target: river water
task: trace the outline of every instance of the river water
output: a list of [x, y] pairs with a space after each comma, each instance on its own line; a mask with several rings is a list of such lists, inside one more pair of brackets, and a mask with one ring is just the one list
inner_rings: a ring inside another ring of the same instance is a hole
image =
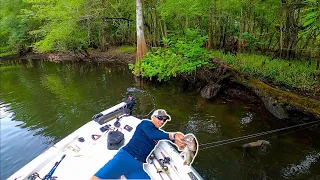
[[[127, 87], [141, 87], [140, 83], [136, 81], [126, 66], [106, 63], [101, 64], [75, 63], [70, 62], [56, 63], [45, 61], [16, 61], [2, 62], [0, 69], [0, 84], [1, 146], [0, 150], [1, 154], [0, 161], [1, 168], [0, 179], [5, 179], [18, 170], [45, 150], [90, 120], [93, 115], [118, 103], [124, 98]], [[255, 139], [246, 140], [222, 146], [204, 149], [200, 149], [193, 166], [205, 179], [320, 179], [320, 165], [319, 160], [320, 156], [319, 127], [315, 126], [312, 128], [269, 135], [259, 138], [269, 140], [272, 145], [248, 149], [243, 149], [241, 145], [248, 142], [259, 140]], [[260, 132], [290, 125], [290, 122], [282, 121], [275, 118], [257, 103], [252, 103], [229, 97], [225, 95], [210, 101], [201, 98], [198, 93], [187, 91], [176, 82], [165, 83], [144, 84], [141, 88], [151, 93], [156, 99], [158, 108], [165, 108], [171, 115], [173, 120], [163, 128], [167, 131], [180, 131], [184, 133], [194, 133], [201, 144]], [[141, 95], [137, 97], [137, 105], [134, 110], [135, 114], [147, 114], [152, 108], [152, 101], [148, 96]]]

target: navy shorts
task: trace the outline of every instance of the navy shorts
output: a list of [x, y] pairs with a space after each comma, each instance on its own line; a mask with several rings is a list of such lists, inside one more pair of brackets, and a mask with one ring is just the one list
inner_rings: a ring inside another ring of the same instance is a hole
[[95, 176], [101, 179], [117, 179], [122, 175], [123, 175], [128, 179], [150, 179], [149, 175], [144, 171], [143, 167], [143, 163], [137, 160], [130, 154], [126, 151], [122, 149], [120, 149], [116, 155], [98, 171], [94, 176]]

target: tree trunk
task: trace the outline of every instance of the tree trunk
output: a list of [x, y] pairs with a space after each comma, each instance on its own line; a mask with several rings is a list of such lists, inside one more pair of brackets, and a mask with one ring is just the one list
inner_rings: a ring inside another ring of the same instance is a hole
[[244, 41], [241, 37], [243, 33], [244, 26], [243, 15], [243, 9], [241, 6], [240, 13], [240, 18], [239, 33], [239, 38], [240, 40], [238, 42], [238, 47], [239, 47], [238, 51], [241, 52], [242, 52], [242, 51], [244, 48]]
[[106, 39], [105, 24], [105, 10], [106, 6], [105, 4], [105, 0], [101, 0], [102, 4], [102, 9], [103, 7], [102, 14], [102, 21], [101, 36], [101, 51], [104, 52], [106, 51]]
[[283, 23], [281, 19], [280, 27], [280, 31], [279, 44], [279, 48], [280, 50], [279, 49], [280, 54], [280, 58], [282, 58], [283, 46]]
[[207, 47], [209, 50], [213, 48], [213, 39], [212, 24], [212, 7], [210, 7], [209, 14], [208, 30], [208, 42]]
[[88, 28], [87, 33], [88, 43], [88, 47], [91, 47], [92, 43], [91, 45], [92, 41], [91, 43], [91, 30], [90, 19], [88, 19], [86, 20], [87, 24], [87, 30]]
[[146, 43], [144, 35], [143, 24], [142, 7], [141, 0], [136, 0], [136, 22], [137, 40], [137, 50], [135, 67], [139, 66], [138, 67], [137, 73], [135, 74], [139, 76], [141, 74], [140, 67], [142, 58], [143, 58], [147, 51]]
[[320, 46], [319, 44], [318, 51], [318, 56], [317, 61], [316, 70], [320, 70]]
[[[281, 57], [288, 58], [294, 58], [296, 49], [298, 36], [299, 28], [299, 24], [298, 19], [300, 12], [300, 7], [296, 5], [297, 1], [290, 1], [282, 0], [282, 17], [280, 18], [282, 21], [282, 37], [281, 44], [282, 46], [280, 50], [281, 54]], [[297, 18], [294, 17], [297, 16]]]
[[216, 47], [215, 39], [216, 35], [216, 25], [217, 21], [216, 20], [217, 14], [216, 1], [218, 0], [214, 0], [214, 5], [213, 20], [213, 31], [212, 29], [213, 33], [212, 39], [213, 47]]
[[167, 28], [165, 19], [164, 18], [163, 23], [164, 37], [167, 38], [168, 38]]

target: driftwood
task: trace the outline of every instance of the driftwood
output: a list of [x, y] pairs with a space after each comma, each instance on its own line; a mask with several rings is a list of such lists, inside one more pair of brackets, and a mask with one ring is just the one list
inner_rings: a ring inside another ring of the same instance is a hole
[[288, 118], [288, 110], [297, 110], [306, 114], [310, 115], [314, 115], [320, 117], [320, 101], [313, 99], [305, 97], [289, 92], [274, 88], [257, 79], [252, 76], [241, 73], [234, 68], [227, 65], [218, 59], [214, 57], [211, 61], [225, 68], [231, 76], [231, 80], [244, 86], [252, 90], [257, 95], [261, 98], [264, 103], [266, 107], [272, 114], [281, 119]]

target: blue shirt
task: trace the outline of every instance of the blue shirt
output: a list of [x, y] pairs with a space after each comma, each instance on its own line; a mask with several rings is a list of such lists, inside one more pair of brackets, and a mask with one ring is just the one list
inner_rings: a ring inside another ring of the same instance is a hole
[[124, 151], [125, 150], [138, 160], [142, 162], [146, 162], [146, 158], [151, 152], [154, 148], [158, 141], [159, 140], [170, 140], [169, 137], [169, 133], [166, 133], [162, 131], [155, 127], [155, 126], [151, 121], [147, 120], [143, 120], [136, 128], [134, 134], [131, 139], [126, 146], [123, 147]]

